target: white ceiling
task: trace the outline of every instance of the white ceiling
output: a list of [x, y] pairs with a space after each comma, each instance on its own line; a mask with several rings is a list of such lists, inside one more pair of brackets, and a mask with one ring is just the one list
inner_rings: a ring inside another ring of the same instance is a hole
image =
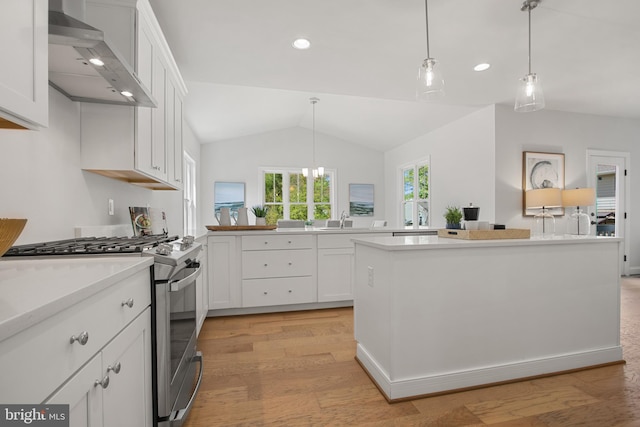
[[[446, 83], [446, 97], [436, 103], [415, 102], [414, 82], [418, 66], [426, 56], [424, 0], [150, 0], [189, 90], [184, 114], [197, 136], [204, 143], [295, 126], [311, 127], [310, 96], [321, 98], [316, 107], [316, 131], [379, 150], [387, 150], [492, 103], [512, 105], [518, 80], [527, 73], [527, 14], [520, 11], [521, 0], [430, 0], [429, 5], [430, 55], [441, 62]], [[532, 13], [532, 69], [542, 82], [548, 109], [640, 119], [640, 24], [640, 0], [544, 0]], [[313, 45], [307, 51], [294, 50], [290, 44], [297, 37], [307, 37]], [[471, 68], [481, 61], [493, 64], [489, 70], [477, 73]]]

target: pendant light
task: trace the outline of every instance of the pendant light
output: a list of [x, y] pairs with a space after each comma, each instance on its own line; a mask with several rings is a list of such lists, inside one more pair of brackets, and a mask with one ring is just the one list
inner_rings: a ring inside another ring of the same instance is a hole
[[514, 110], [517, 112], [531, 112], [543, 109], [545, 106], [545, 102], [541, 84], [536, 74], [531, 72], [531, 10], [538, 6], [540, 0], [525, 0], [520, 10], [528, 12], [528, 25], [529, 29], [528, 38], [528, 74], [521, 79], [516, 96]]
[[[324, 167], [320, 166], [316, 168], [316, 159], [315, 154], [316, 150], [315, 137], [315, 105], [319, 100], [319, 98], [313, 97], [309, 99], [312, 105], [312, 137], [313, 147], [312, 145], [313, 150], [312, 155], [313, 153], [313, 165], [312, 174], [313, 178], [322, 177], [324, 174]], [[303, 168], [302, 171], [303, 176], [306, 177], [308, 176], [308, 168]]]
[[428, 0], [425, 0], [426, 39], [426, 49], [427, 57], [419, 67], [416, 85], [416, 96], [418, 100], [426, 101], [441, 98], [444, 94], [444, 81], [438, 61], [430, 56], [429, 43], [428, 12]]

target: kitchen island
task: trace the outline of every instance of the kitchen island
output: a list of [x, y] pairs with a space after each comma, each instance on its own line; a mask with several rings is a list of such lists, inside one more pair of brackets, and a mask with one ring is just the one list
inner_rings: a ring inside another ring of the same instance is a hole
[[355, 239], [354, 327], [357, 344], [356, 358], [389, 401], [478, 387], [498, 383], [615, 363], [623, 363], [620, 341], [620, 284], [619, 247], [622, 240], [617, 238], [572, 238], [475, 241], [440, 238], [432, 236], [372, 237]]

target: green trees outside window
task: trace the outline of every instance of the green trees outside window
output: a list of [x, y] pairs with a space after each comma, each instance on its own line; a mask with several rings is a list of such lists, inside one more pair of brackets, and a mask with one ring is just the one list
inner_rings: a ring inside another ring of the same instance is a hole
[[429, 225], [429, 165], [427, 161], [412, 165], [407, 166], [402, 169], [403, 190], [402, 212], [405, 227], [417, 227]]

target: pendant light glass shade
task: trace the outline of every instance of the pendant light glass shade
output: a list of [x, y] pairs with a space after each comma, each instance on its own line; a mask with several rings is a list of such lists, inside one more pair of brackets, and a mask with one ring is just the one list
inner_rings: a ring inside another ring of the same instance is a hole
[[416, 91], [416, 97], [420, 100], [428, 100], [440, 98], [444, 95], [444, 81], [438, 61], [432, 58], [426, 58], [420, 67], [418, 73]]
[[545, 101], [541, 83], [536, 74], [528, 74], [519, 80], [519, 87], [516, 95], [515, 106], [514, 108], [516, 112], [532, 112], [545, 108]]
[[528, 73], [520, 81], [515, 101], [514, 110], [517, 112], [531, 112], [543, 109], [545, 106], [545, 101], [542, 86], [536, 74], [531, 72], [531, 10], [538, 6], [540, 0], [525, 0], [521, 7], [521, 11], [526, 11], [528, 14]]
[[441, 98], [444, 94], [444, 79], [441, 71], [441, 67], [436, 59], [431, 57], [429, 51], [429, 38], [428, 15], [428, 2], [425, 0], [426, 43], [426, 51], [427, 57], [422, 63], [419, 68], [416, 83], [416, 96], [417, 100], [426, 101]]

